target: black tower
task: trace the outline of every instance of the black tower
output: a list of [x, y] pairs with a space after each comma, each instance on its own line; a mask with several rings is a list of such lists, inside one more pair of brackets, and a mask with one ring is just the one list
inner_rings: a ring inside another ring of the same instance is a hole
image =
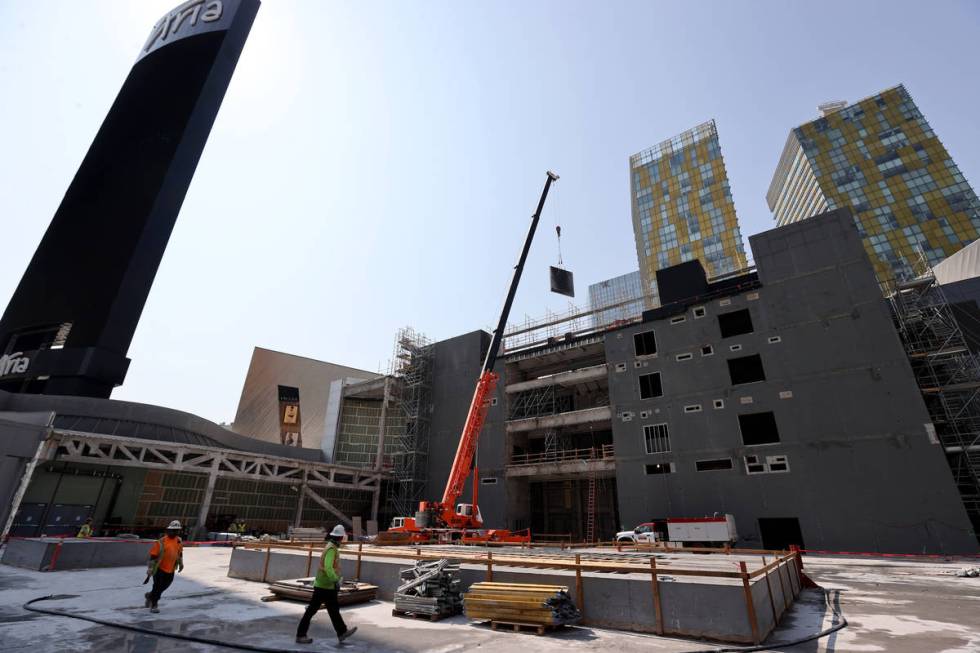
[[123, 382], [129, 364], [128, 349], [177, 216], [259, 6], [259, 0], [188, 0], [164, 16], [155, 26], [95, 138], [0, 321], [0, 389], [15, 392], [84, 396], [108, 398], [113, 388]]

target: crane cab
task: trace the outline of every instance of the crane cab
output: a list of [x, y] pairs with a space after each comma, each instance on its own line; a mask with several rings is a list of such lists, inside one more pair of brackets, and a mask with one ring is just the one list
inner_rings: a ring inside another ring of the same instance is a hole
[[482, 527], [483, 523], [482, 517], [478, 506], [473, 504], [461, 503], [456, 505], [455, 513], [456, 521], [465, 523], [469, 528], [478, 528]]

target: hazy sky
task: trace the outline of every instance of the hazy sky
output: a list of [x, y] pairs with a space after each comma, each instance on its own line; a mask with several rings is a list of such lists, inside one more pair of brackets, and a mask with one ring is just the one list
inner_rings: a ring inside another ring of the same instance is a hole
[[[567, 299], [548, 293], [547, 266], [556, 262], [555, 219], [563, 225], [563, 253], [584, 302], [588, 284], [636, 269], [628, 190], [628, 155], [715, 117], [744, 236], [773, 227], [764, 196], [789, 129], [816, 116], [816, 104], [833, 99], [856, 100], [903, 82], [968, 179], [980, 183], [980, 2], [636, 2], [502, 1], [408, 2], [267, 0], [262, 6], [194, 178], [132, 344], [130, 374], [113, 398], [168, 405], [220, 421], [233, 418], [253, 345], [258, 345], [375, 371], [390, 357], [395, 330], [408, 324], [438, 340], [495, 323], [506, 284], [547, 168], [560, 173], [515, 304], [513, 320], [567, 308]], [[0, 305], [4, 307], [155, 20], [179, 0], [6, 2], [0, 6]]]

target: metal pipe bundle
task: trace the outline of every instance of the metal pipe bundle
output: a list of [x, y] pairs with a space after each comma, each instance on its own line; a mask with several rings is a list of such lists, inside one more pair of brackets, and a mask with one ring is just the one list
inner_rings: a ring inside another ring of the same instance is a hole
[[462, 602], [458, 563], [452, 563], [447, 558], [434, 561], [418, 561], [413, 568], [401, 570], [400, 575], [403, 582], [395, 592], [395, 610], [417, 614], [447, 616], [461, 612]]

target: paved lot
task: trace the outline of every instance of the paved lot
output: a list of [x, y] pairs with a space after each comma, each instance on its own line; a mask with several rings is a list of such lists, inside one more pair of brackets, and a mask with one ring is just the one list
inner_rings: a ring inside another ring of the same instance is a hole
[[[152, 615], [142, 605], [144, 568], [129, 568], [41, 573], [0, 566], [0, 639], [4, 651], [121, 651], [145, 653], [171, 651], [227, 651], [231, 649], [133, 633], [77, 620], [27, 612], [20, 606], [29, 599], [50, 594], [74, 594], [77, 598], [46, 602], [42, 605], [99, 618], [167, 631], [285, 650], [343, 650], [352, 653], [485, 651], [491, 653], [520, 650], [547, 651], [686, 652], [712, 650], [716, 645], [579, 627], [551, 637], [494, 632], [458, 617], [436, 623], [392, 618], [390, 603], [378, 602], [343, 609], [348, 624], [360, 626], [358, 634], [343, 646], [337, 645], [324, 612], [317, 616], [310, 634], [317, 641], [311, 646], [295, 645], [293, 637], [303, 606], [290, 602], [261, 603], [258, 598], [268, 593], [263, 584], [232, 580], [226, 577], [228, 549], [187, 549], [187, 569], [164, 596], [160, 614]], [[788, 647], [776, 644], [822, 630], [836, 620], [819, 591], [805, 592], [769, 641], [769, 650], [796, 653], [824, 651], [952, 652], [980, 652], [980, 579], [960, 579], [949, 574], [968, 563], [909, 563], [856, 559], [806, 558], [807, 572], [827, 589], [850, 623], [848, 627], [818, 641]]]

